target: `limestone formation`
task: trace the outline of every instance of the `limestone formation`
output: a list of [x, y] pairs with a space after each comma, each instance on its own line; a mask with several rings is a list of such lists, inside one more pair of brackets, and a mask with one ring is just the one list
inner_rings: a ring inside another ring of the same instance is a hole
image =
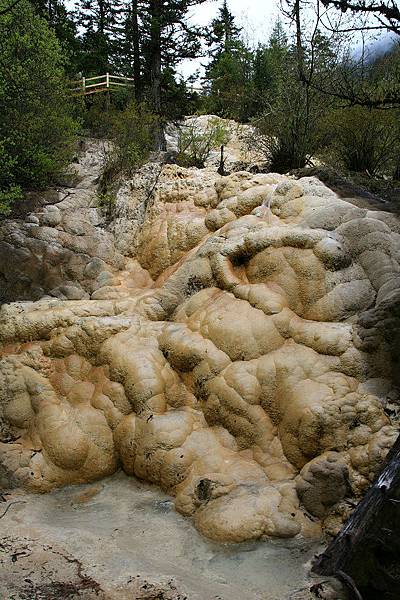
[[[45, 295], [65, 300], [74, 300], [105, 297], [109, 287], [120, 285], [121, 278], [128, 285], [139, 287], [148, 285], [151, 280], [135, 260], [128, 260], [118, 251], [112, 234], [103, 227], [104, 219], [97, 207], [98, 201], [96, 188], [104, 163], [104, 144], [97, 140], [87, 140], [85, 144], [85, 152], [79, 163], [72, 165], [72, 175], [75, 180], [75, 186], [53, 190], [39, 196], [38, 206], [23, 219], [10, 219], [0, 222], [0, 302], [8, 302], [15, 299], [28, 300], [37, 300]], [[30, 200], [35, 207], [35, 197]]]
[[[208, 133], [216, 127], [221, 127], [225, 133], [224, 138], [224, 149], [223, 156], [225, 169], [230, 172], [239, 170], [245, 166], [251, 169], [254, 167], [257, 171], [260, 165], [266, 166], [265, 153], [260, 149], [255, 147], [255, 129], [251, 125], [242, 123], [229, 119], [222, 118], [216, 115], [194, 115], [185, 117], [183, 121], [177, 125], [170, 124], [167, 128], [166, 135], [167, 150], [174, 153], [179, 151], [179, 135], [188, 131], [194, 131], [199, 134], [207, 136]], [[217, 169], [220, 164], [220, 147], [212, 147], [206, 157], [205, 166]]]
[[[371, 482], [398, 432], [384, 412], [386, 398], [394, 396], [390, 343], [378, 327], [398, 293], [400, 276], [400, 223], [393, 215], [357, 207], [350, 199], [344, 201], [314, 178], [295, 180], [280, 175], [239, 172], [222, 178], [213, 171], [154, 165], [145, 167], [151, 174], [147, 188], [142, 177], [121, 189], [111, 230], [98, 229], [98, 238], [110, 240], [108, 256], [90, 253], [93, 237], [81, 234], [82, 249], [68, 255], [74, 266], [80, 253], [91, 258], [70, 279], [85, 291], [78, 297], [44, 292], [37, 302], [12, 302], [1, 309], [0, 414], [1, 483], [43, 492], [62, 485], [99, 479], [121, 467], [129, 474], [154, 483], [175, 497], [176, 510], [192, 518], [199, 531], [213, 540], [238, 542], [263, 536], [319, 535], [321, 527], [345, 517], [347, 500], [359, 498]], [[49, 222], [24, 226], [39, 231], [37, 239], [65, 236], [64, 215], [51, 209]], [[54, 263], [43, 255], [41, 283], [53, 273]], [[33, 252], [30, 241], [20, 252]]]

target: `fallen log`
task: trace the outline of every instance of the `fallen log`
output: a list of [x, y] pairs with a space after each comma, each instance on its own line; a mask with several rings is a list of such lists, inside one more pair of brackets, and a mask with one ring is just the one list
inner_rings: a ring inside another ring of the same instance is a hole
[[364, 600], [400, 600], [400, 435], [389, 453], [380, 473], [337, 536], [331, 542], [323, 553], [317, 557], [311, 570], [318, 575], [333, 576], [345, 582], [343, 575], [348, 577], [353, 587], [353, 595]]

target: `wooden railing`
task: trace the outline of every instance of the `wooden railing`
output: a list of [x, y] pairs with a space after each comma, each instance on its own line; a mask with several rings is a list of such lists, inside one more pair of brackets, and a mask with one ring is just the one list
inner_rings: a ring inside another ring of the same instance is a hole
[[[115, 91], [123, 87], [134, 87], [134, 79], [129, 77], [112, 75], [108, 73], [104, 75], [96, 76], [88, 78], [82, 77], [81, 79], [69, 82], [71, 85], [70, 90], [72, 94], [76, 96], [87, 95], [103, 92], [111, 91]], [[192, 85], [187, 88], [191, 93], [196, 92], [203, 93], [204, 89], [199, 86]]]
[[115, 91], [123, 87], [133, 87], [133, 78], [121, 76], [117, 76], [107, 73], [104, 75], [96, 76], [88, 78], [82, 77], [81, 79], [71, 82], [71, 86], [70, 91], [75, 95], [86, 95], [110, 91]]

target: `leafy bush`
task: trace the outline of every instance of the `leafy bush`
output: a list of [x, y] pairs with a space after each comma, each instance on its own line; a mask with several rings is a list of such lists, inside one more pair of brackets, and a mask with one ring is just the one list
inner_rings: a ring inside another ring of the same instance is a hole
[[11, 185], [6, 189], [0, 190], [0, 215], [7, 215], [10, 213], [11, 207], [15, 202], [23, 198], [23, 193], [21, 187], [16, 185]]
[[6, 139], [0, 140], [0, 215], [6, 215], [8, 214], [13, 203], [22, 198], [23, 195], [21, 187], [13, 183], [14, 177], [12, 172], [16, 162], [16, 158], [12, 158], [8, 153], [6, 149], [6, 144], [10, 142]]
[[112, 121], [111, 130], [112, 149], [108, 153], [101, 183], [101, 192], [105, 193], [115, 180], [121, 175], [132, 175], [135, 169], [144, 163], [147, 159], [153, 147], [158, 124], [158, 118], [154, 114], [150, 112], [145, 104], [138, 104], [132, 100], [123, 111], [114, 114]]
[[250, 145], [263, 152], [270, 165], [272, 171], [284, 173], [292, 169], [302, 168], [310, 163], [311, 159], [325, 144], [325, 132], [321, 125], [323, 115], [326, 109], [324, 99], [318, 96], [311, 89], [307, 92], [294, 77], [283, 85], [272, 101], [262, 114], [251, 122], [255, 128], [255, 134], [249, 141]]
[[92, 97], [88, 102], [85, 98], [79, 112], [81, 117], [83, 133], [89, 136], [101, 139], [107, 139], [111, 137], [113, 124], [116, 112], [113, 108], [109, 110], [106, 109], [106, 98], [104, 94], [99, 94]]
[[223, 121], [217, 117], [208, 120], [206, 126], [202, 127], [199, 120], [194, 119], [181, 125], [178, 134], [178, 151], [177, 162], [180, 166], [189, 167], [194, 166], [200, 168], [204, 168], [206, 161], [212, 150], [217, 148], [227, 143], [229, 139], [229, 133]]
[[84, 132], [89, 136], [102, 139], [107, 139], [113, 136], [113, 132], [114, 122], [132, 100], [133, 93], [131, 88], [122, 88], [112, 91], [109, 96], [103, 93], [91, 95], [81, 98], [76, 98], [75, 104], [82, 126]]
[[116, 200], [116, 194], [112, 192], [101, 192], [97, 194], [97, 204], [98, 208], [100, 208], [107, 220], [111, 220], [113, 216], [115, 208]]
[[327, 160], [351, 172], [367, 172], [372, 176], [386, 173], [394, 170], [395, 162], [400, 153], [400, 130], [397, 117], [394, 111], [372, 110], [361, 107], [353, 107], [335, 111], [328, 117], [326, 126], [331, 133], [331, 142]]
[[[71, 116], [63, 68], [64, 60], [60, 46], [45, 20], [37, 15], [28, 0], [21, 0], [12, 11], [0, 16], [0, 54], [1, 58], [0, 81], [0, 197], [2, 213], [8, 212], [12, 204], [21, 197], [23, 188], [39, 188], [47, 185], [62, 171], [72, 157], [74, 136], [77, 126]], [[4, 1], [0, 0], [0, 9]]]

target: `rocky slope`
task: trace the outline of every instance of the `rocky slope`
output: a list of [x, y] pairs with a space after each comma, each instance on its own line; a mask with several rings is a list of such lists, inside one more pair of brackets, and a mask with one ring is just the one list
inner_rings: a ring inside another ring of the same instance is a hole
[[[129, 286], [129, 281], [135, 278], [137, 264], [121, 255], [116, 248], [113, 235], [104, 228], [104, 219], [98, 209], [97, 184], [102, 171], [105, 154], [104, 143], [94, 140], [86, 140], [79, 163], [72, 165], [72, 179], [76, 180], [74, 186], [49, 191], [39, 197], [38, 206], [23, 219], [7, 219], [0, 223], [0, 303], [15, 300], [37, 300], [45, 295], [64, 300], [76, 300], [102, 297], [104, 288], [119, 284], [122, 277]], [[149, 283], [148, 275], [139, 268], [134, 285], [138, 286]]]
[[349, 513], [351, 501], [360, 496], [372, 480], [398, 432], [385, 413], [385, 405], [395, 397], [391, 337], [386, 335], [398, 305], [400, 270], [400, 221], [391, 214], [361, 208], [339, 197], [314, 178], [291, 179], [281, 175], [238, 172], [222, 178], [211, 168], [203, 170], [148, 164], [120, 190], [113, 225], [105, 230], [94, 202], [94, 185], [101, 166], [92, 143], [81, 160], [81, 183], [59, 202], [29, 216], [24, 222], [6, 221], [1, 225], [3, 299], [15, 301], [1, 308], [0, 415], [1, 483], [41, 492], [66, 484], [88, 482], [115, 472], [121, 464], [126, 473], [157, 484], [174, 498], [176, 510], [192, 518], [199, 531], [213, 540], [238, 542], [263, 536], [286, 537], [321, 534], [321, 525], [334, 532]]

